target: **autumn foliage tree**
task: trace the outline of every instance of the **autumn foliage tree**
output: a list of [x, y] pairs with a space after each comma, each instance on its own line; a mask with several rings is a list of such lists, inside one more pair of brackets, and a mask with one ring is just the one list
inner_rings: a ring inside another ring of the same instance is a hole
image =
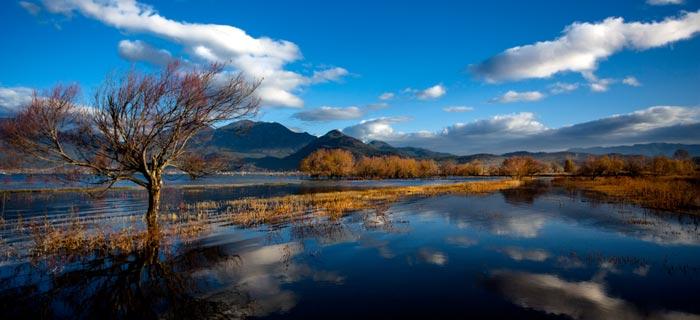
[[596, 177], [597, 176], [615, 176], [623, 174], [625, 166], [625, 161], [621, 157], [613, 155], [604, 155], [602, 156], [589, 156], [581, 166], [578, 171], [580, 175]]
[[202, 130], [223, 121], [248, 117], [258, 110], [260, 100], [253, 95], [259, 83], [250, 83], [240, 75], [224, 79], [221, 75], [223, 65], [213, 65], [205, 69], [183, 69], [179, 63], [172, 63], [158, 73], [146, 75], [133, 70], [120, 77], [110, 78], [95, 93], [92, 101], [87, 105], [80, 105], [77, 100], [79, 89], [77, 85], [63, 86], [59, 85], [44, 94], [35, 94], [31, 102], [13, 119], [2, 124], [2, 140], [17, 151], [29, 156], [59, 165], [81, 168], [81, 172], [100, 179], [96, 182], [108, 188], [118, 181], [127, 180], [148, 190], [149, 202], [146, 218], [149, 228], [156, 225], [165, 168], [177, 168], [196, 178], [217, 169], [199, 155], [188, 152], [187, 146], [190, 139]]
[[347, 177], [353, 173], [354, 165], [354, 160], [352, 155], [349, 151], [338, 149], [333, 149], [329, 150], [323, 149], [319, 149], [302, 160], [300, 164], [300, 170], [306, 172], [315, 177], [327, 177], [336, 178]]
[[695, 167], [693, 162], [686, 157], [677, 157], [673, 159], [661, 156], [657, 156], [652, 159], [650, 169], [651, 173], [655, 175], [693, 175]]
[[404, 179], [427, 177], [437, 176], [440, 172], [440, 168], [434, 160], [418, 160], [410, 158], [405, 158], [397, 156], [382, 156], [368, 157], [364, 156], [355, 160], [350, 152], [342, 149], [335, 149], [329, 150], [323, 149], [319, 149], [302, 160], [300, 164], [300, 170], [309, 174], [315, 177], [325, 177], [338, 178], [349, 177], [375, 179], [379, 178]]
[[540, 162], [536, 160], [531, 157], [525, 156], [518, 156], [514, 157], [511, 157], [504, 160], [501, 166], [501, 170], [504, 175], [508, 175], [514, 178], [521, 179], [526, 176], [531, 176], [535, 174], [543, 172], [545, 166]]
[[564, 172], [571, 174], [575, 173], [576, 171], [576, 165], [573, 159], [569, 158], [567, 158], [564, 162]]

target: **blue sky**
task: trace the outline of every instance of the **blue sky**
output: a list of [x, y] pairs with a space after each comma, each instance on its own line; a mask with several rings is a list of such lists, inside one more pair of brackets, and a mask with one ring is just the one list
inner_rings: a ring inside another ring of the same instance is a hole
[[337, 128], [364, 140], [381, 139], [396, 145], [412, 145], [462, 154], [476, 152], [503, 152], [515, 149], [554, 150], [587, 145], [605, 145], [663, 141], [700, 143], [700, 84], [700, 1], [498, 1], [479, 2], [447, 1], [412, 2], [388, 1], [155, 1], [30, 0], [0, 2], [0, 25], [3, 29], [3, 49], [0, 54], [0, 110], [16, 108], [30, 89], [46, 88], [58, 82], [80, 82], [86, 94], [99, 85], [106, 73], [131, 67], [150, 68], [176, 57], [198, 65], [217, 60], [233, 61], [230, 71], [241, 71], [252, 77], [265, 77], [261, 94], [265, 105], [258, 120], [273, 121], [318, 135]]

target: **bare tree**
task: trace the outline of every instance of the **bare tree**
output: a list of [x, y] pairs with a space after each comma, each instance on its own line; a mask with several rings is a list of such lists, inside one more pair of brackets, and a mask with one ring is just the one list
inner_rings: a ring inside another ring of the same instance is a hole
[[81, 106], [76, 101], [79, 90], [78, 86], [57, 86], [43, 95], [35, 94], [30, 104], [13, 119], [2, 125], [2, 139], [14, 149], [38, 159], [69, 167], [80, 168], [80, 172], [99, 179], [98, 183], [108, 188], [118, 181], [127, 180], [147, 189], [150, 199], [146, 218], [149, 228], [157, 226], [157, 221], [164, 170], [170, 167], [179, 169], [196, 178], [216, 169], [205, 158], [187, 151], [188, 141], [200, 131], [222, 121], [239, 119], [256, 114], [260, 100], [253, 95], [260, 83], [250, 83], [240, 75], [228, 78], [222, 77], [223, 66], [217, 64], [201, 70], [183, 70], [177, 61], [156, 74], [147, 74], [131, 71], [118, 78], [110, 77], [96, 92], [91, 106]]

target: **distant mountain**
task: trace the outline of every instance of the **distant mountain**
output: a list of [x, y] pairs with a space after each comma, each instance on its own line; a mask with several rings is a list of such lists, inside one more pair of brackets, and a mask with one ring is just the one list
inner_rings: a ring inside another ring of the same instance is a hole
[[341, 149], [349, 151], [356, 157], [365, 156], [374, 156], [389, 155], [394, 153], [388, 151], [380, 150], [357, 139], [346, 135], [337, 130], [333, 130], [318, 138], [296, 152], [284, 158], [267, 157], [254, 161], [255, 165], [262, 168], [273, 170], [293, 170], [297, 169], [300, 161], [312, 153], [320, 149]]
[[256, 122], [248, 120], [241, 120], [219, 128], [206, 130], [198, 135], [192, 143], [193, 147], [206, 153], [225, 153], [248, 158], [259, 158], [267, 156], [284, 157], [297, 151], [317, 138], [305, 132], [301, 133], [295, 132], [276, 122]]
[[[562, 164], [568, 157], [580, 163], [592, 154], [610, 154], [655, 156], [659, 155], [672, 156], [677, 149], [687, 150], [693, 156], [700, 157], [700, 145], [660, 143], [640, 144], [629, 146], [575, 148], [559, 152], [538, 152], [518, 151], [500, 155], [490, 154], [476, 154], [460, 156], [413, 147], [395, 147], [385, 142], [376, 140], [366, 143], [344, 134], [337, 130], [333, 130], [320, 137], [305, 133], [295, 132], [278, 123], [243, 120], [218, 128], [211, 128], [203, 131], [190, 141], [190, 149], [205, 156], [214, 155], [225, 155], [231, 158], [229, 169], [288, 171], [297, 169], [301, 160], [319, 149], [341, 149], [349, 151], [356, 157], [369, 156], [387, 156], [391, 155], [421, 159], [432, 159], [438, 161], [453, 161], [457, 163], [466, 163], [477, 159], [485, 165], [499, 165], [504, 159], [514, 156], [529, 156], [546, 163], [557, 163]], [[0, 151], [0, 161], [6, 161], [3, 156]]]
[[608, 154], [613, 153], [629, 155], [634, 155], [655, 156], [662, 155], [671, 157], [675, 151], [679, 149], [683, 149], [689, 152], [691, 156], [700, 156], [700, 144], [682, 144], [660, 143], [649, 143], [647, 144], [638, 144], [623, 146], [597, 147], [583, 148], [573, 148], [568, 150], [571, 152], [597, 154]]
[[452, 157], [454, 157], [454, 155], [448, 153], [444, 153], [432, 151], [427, 149], [412, 147], [394, 147], [387, 143], [382, 141], [375, 140], [368, 143], [369, 146], [373, 147], [378, 150], [398, 155], [403, 157], [407, 157], [419, 159], [442, 159]]

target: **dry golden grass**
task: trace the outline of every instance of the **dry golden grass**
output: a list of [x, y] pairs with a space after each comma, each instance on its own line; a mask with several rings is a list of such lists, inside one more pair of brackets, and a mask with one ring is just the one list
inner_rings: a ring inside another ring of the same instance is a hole
[[[301, 217], [309, 213], [335, 218], [350, 212], [382, 206], [409, 197], [426, 197], [445, 194], [471, 194], [486, 193], [519, 186], [521, 182], [514, 180], [501, 180], [426, 186], [394, 187], [285, 196], [269, 198], [249, 198], [222, 202], [208, 201], [184, 205], [179, 213], [162, 213], [159, 218], [160, 227], [156, 236], [162, 248], [175, 241], [187, 242], [200, 236], [217, 222], [232, 222], [236, 224], [248, 226]], [[148, 233], [136, 217], [127, 222], [125, 227], [118, 229], [109, 228], [98, 222], [90, 224], [75, 217], [57, 226], [45, 218], [43, 223], [25, 224], [20, 218], [15, 221], [17, 232], [28, 235], [31, 243], [28, 248], [28, 255], [33, 258], [44, 258], [52, 256], [84, 256], [96, 253], [103, 255], [130, 253], [149, 245], [148, 241], [154, 240], [154, 234]], [[17, 256], [16, 248], [0, 243], [0, 256]]]
[[30, 226], [29, 231], [32, 241], [29, 252], [30, 257], [39, 258], [54, 255], [84, 255], [93, 253], [108, 254], [133, 252], [145, 247], [148, 241], [157, 240], [163, 245], [175, 241], [186, 242], [197, 237], [210, 227], [205, 217], [181, 219], [176, 216], [177, 220], [173, 219], [174, 213], [170, 215], [161, 215], [161, 226], [156, 234], [150, 233], [134, 221], [128, 226], [115, 230], [110, 230], [103, 227], [95, 226], [90, 227], [75, 217], [68, 223], [56, 226], [45, 219], [43, 224]]
[[519, 186], [521, 182], [514, 180], [500, 180], [496, 181], [470, 182], [453, 184], [426, 186], [394, 187], [361, 190], [332, 192], [265, 198], [250, 198], [225, 202], [222, 204], [227, 210], [233, 223], [244, 225], [254, 225], [299, 217], [311, 212], [331, 217], [338, 217], [349, 212], [365, 209], [411, 197], [426, 197], [445, 194], [470, 194], [485, 193]]
[[664, 177], [600, 177], [595, 179], [577, 178], [559, 178], [554, 180], [554, 184], [571, 189], [579, 189], [593, 191], [616, 200], [635, 204], [654, 209], [671, 210], [677, 211], [681, 210], [696, 213], [700, 203], [700, 191], [698, 184], [684, 178]]

